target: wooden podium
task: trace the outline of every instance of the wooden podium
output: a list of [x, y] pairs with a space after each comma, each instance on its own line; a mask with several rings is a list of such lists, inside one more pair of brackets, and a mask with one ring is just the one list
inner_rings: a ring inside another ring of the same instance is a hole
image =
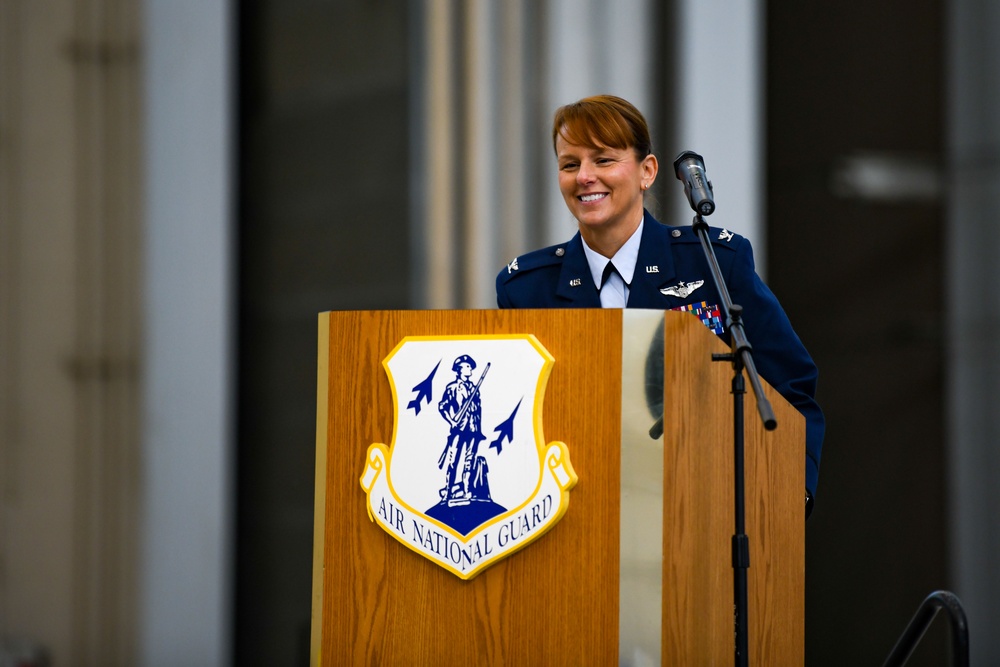
[[[311, 661], [313, 665], [609, 665], [648, 663], [650, 655], [662, 665], [733, 665], [733, 470], [732, 365], [711, 361], [711, 354], [729, 350], [691, 314], [592, 309], [588, 310], [364, 311], [323, 313], [319, 317], [316, 489]], [[545, 389], [543, 419], [544, 439], [566, 443], [578, 478], [565, 516], [542, 537], [465, 581], [399, 543], [370, 520], [360, 481], [370, 443], [389, 443], [394, 430], [394, 396], [381, 361], [407, 336], [477, 336], [487, 334], [533, 334], [555, 360]], [[764, 432], [751, 391], [746, 398], [746, 532], [750, 540], [749, 611], [750, 665], [800, 665], [804, 663], [804, 419], [768, 386], [779, 428]], [[650, 439], [651, 416], [640, 385], [662, 324], [665, 432], [660, 440]]]

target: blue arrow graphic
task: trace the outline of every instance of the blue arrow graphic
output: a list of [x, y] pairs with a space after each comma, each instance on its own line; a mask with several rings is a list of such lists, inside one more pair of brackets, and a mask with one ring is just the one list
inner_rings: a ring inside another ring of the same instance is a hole
[[422, 405], [422, 401], [430, 403], [433, 385], [433, 378], [440, 364], [440, 359], [438, 363], [430, 373], [425, 380], [413, 387], [411, 391], [417, 392], [416, 397], [407, 404], [407, 409], [413, 408], [416, 415], [419, 415]]
[[501, 434], [488, 446], [491, 448], [496, 448], [498, 454], [501, 454], [503, 441], [506, 438], [508, 442], [512, 443], [513, 437], [514, 419], [516, 415], [523, 398], [521, 398], [509, 417], [497, 427], [493, 430]]

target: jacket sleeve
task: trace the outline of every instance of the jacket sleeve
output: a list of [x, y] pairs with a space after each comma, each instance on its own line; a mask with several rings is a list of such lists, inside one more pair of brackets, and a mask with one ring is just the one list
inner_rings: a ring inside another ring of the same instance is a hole
[[506, 271], [502, 269], [496, 278], [497, 307], [502, 309], [513, 307], [507, 294], [505, 284], [503, 280]]
[[806, 487], [811, 497], [815, 495], [826, 420], [815, 398], [818, 372], [815, 364], [799, 338], [775, 296], [755, 272], [752, 248], [749, 240], [743, 239], [737, 251], [727, 281], [733, 302], [743, 306], [744, 329], [751, 345], [754, 362], [761, 376], [806, 418]]

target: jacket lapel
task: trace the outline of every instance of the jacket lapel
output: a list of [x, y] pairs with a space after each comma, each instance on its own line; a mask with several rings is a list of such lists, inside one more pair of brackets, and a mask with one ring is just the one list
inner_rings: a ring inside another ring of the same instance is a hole
[[565, 246], [566, 254], [563, 261], [556, 292], [557, 298], [567, 301], [566, 307], [584, 308], [601, 306], [598, 292], [593, 280], [582, 244], [582, 240], [578, 231], [571, 241]]
[[669, 299], [660, 293], [660, 289], [668, 286], [677, 280], [668, 228], [656, 221], [646, 210], [641, 241], [627, 307], [632, 308], [650, 308], [661, 309], [670, 307]]

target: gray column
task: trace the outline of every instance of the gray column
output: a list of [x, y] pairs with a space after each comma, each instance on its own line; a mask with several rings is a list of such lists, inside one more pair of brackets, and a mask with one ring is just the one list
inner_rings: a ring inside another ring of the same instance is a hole
[[423, 66], [412, 73], [415, 123], [411, 149], [413, 205], [414, 287], [411, 292], [415, 307], [442, 308], [457, 307], [453, 289], [457, 262], [455, 181], [456, 177], [455, 152], [457, 119], [454, 64], [459, 55], [452, 42], [455, 9], [452, 0], [430, 0], [426, 3], [413, 3], [411, 10], [414, 20], [422, 29], [415, 39], [415, 60]]
[[996, 490], [1000, 469], [1000, 316], [1000, 155], [1000, 44], [995, 37], [1000, 29], [1000, 6], [992, 0], [956, 0], [947, 5], [950, 16], [948, 113], [949, 117], [948, 222], [948, 383], [948, 431], [952, 578], [954, 588], [968, 612], [973, 664], [1000, 664], [1000, 604], [1000, 565], [1000, 496]]
[[144, 395], [142, 536], [140, 665], [227, 665], [230, 657], [231, 544], [232, 332], [232, 172], [231, 71], [232, 31], [228, 0], [147, 0], [144, 6], [146, 114], [145, 302]]
[[[676, 150], [692, 150], [704, 156], [708, 175], [714, 185], [717, 210], [708, 221], [714, 226], [726, 227], [751, 239], [759, 273], [766, 264], [764, 211], [763, 106], [764, 74], [763, 64], [762, 5], [756, 0], [734, 3], [723, 0], [679, 0], [676, 91], [668, 91], [669, 102], [677, 105]], [[667, 209], [675, 212], [677, 218], [668, 224], [690, 224], [694, 213], [681, 193]], [[674, 178], [671, 162], [676, 154], [663, 154], [661, 178]]]

